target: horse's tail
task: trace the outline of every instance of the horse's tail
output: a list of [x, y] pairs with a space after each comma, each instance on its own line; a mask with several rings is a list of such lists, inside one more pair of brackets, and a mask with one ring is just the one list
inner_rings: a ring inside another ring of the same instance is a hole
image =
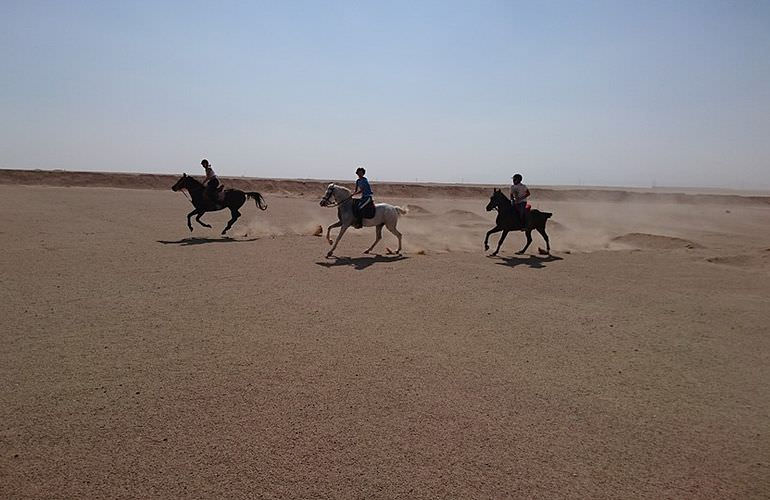
[[258, 208], [262, 210], [266, 210], [268, 207], [261, 194], [257, 192], [246, 192], [247, 197], [255, 200], [255, 202]]
[[394, 207], [397, 211], [399, 214], [404, 215], [408, 214], [408, 212], [409, 212], [407, 208], [405, 208], [398, 206], [394, 206]]
[[541, 212], [544, 216], [546, 220], [551, 217], [552, 217], [553, 213], [547, 212]]

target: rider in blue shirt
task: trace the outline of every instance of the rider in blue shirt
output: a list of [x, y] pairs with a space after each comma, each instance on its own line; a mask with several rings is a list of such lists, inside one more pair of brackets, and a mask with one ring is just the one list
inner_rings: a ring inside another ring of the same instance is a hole
[[356, 171], [358, 178], [356, 181], [356, 188], [351, 197], [361, 193], [361, 197], [356, 206], [354, 205], [355, 209], [356, 221], [353, 227], [362, 228], [362, 213], [363, 209], [373, 202], [373, 192], [367, 179], [365, 176], [366, 170], [362, 167], [358, 167]]

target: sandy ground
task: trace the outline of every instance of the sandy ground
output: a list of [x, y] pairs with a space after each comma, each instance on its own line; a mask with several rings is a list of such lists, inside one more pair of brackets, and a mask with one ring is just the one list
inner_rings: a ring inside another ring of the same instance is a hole
[[[403, 257], [360, 255], [373, 238], [373, 228], [345, 235], [336, 259], [324, 259], [328, 244], [311, 234], [316, 225], [334, 222], [335, 212], [318, 207], [319, 191], [303, 198], [266, 194], [270, 209], [261, 213], [250, 203], [228, 240], [218, 236], [228, 217], [222, 212], [204, 216], [215, 228], [196, 227], [192, 239], [184, 222], [190, 203], [171, 191], [0, 185], [0, 318], [0, 498], [325, 498], [768, 498], [770, 484], [770, 205], [589, 203], [566, 200], [533, 203], [556, 214], [549, 224], [554, 257], [537, 257], [538, 235], [527, 256], [514, 256], [524, 238], [511, 234], [499, 258], [486, 257], [480, 245], [495, 216], [484, 211], [487, 199], [381, 199], [413, 208], [400, 222], [406, 252]], [[396, 246], [388, 233], [378, 250]]]

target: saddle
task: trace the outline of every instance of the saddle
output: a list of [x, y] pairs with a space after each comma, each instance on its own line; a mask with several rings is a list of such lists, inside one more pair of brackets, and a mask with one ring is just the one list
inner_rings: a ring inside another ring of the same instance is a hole
[[219, 184], [215, 191], [215, 199], [211, 200], [210, 192], [207, 188], [204, 192], [204, 195], [207, 200], [216, 204], [224, 203], [225, 196], [225, 192], [223, 184]]
[[364, 207], [363, 211], [359, 209], [360, 200], [355, 200], [354, 207], [354, 213], [364, 219], [370, 219], [374, 217], [376, 212], [376, 208], [374, 202], [369, 203], [366, 207]]
[[528, 202], [525, 207], [525, 212], [524, 216], [525, 218], [523, 221], [517, 210], [516, 212], [517, 223], [520, 227], [524, 228], [526, 225], [526, 218], [530, 213], [532, 208], [530, 204]]

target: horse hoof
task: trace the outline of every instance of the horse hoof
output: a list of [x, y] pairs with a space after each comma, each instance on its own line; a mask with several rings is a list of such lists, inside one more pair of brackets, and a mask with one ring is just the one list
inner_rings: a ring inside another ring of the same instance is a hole
[[333, 256], [332, 252], [329, 252], [326, 254], [326, 258], [331, 258]]

